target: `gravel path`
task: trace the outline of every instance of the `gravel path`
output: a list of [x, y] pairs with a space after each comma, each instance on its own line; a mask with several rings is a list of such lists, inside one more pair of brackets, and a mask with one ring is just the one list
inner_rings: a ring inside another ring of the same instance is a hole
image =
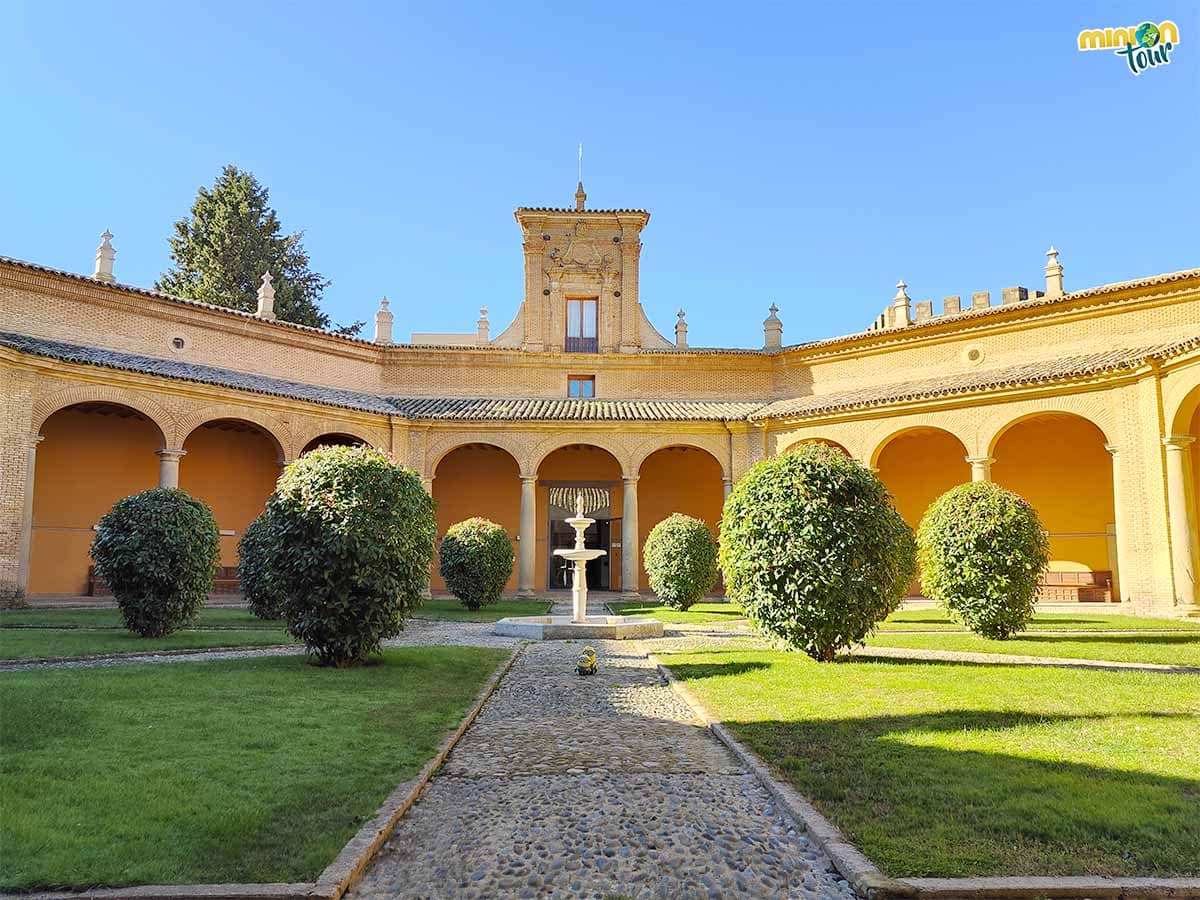
[[584, 678], [573, 673], [580, 642], [548, 642], [529, 644], [420, 799], [401, 822], [354, 893], [353, 898], [416, 897], [622, 897], [645, 898], [740, 897], [854, 898], [852, 890], [832, 869], [827, 858], [776, 808], [763, 788], [711, 734], [662, 680], [647, 655], [651, 642], [599, 642], [600, 673]]

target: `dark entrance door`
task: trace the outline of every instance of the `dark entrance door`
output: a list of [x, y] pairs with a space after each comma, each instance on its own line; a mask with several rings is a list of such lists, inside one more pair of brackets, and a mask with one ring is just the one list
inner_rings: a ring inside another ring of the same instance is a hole
[[[590, 561], [586, 565], [588, 590], [610, 590], [611, 554], [611, 530], [610, 508], [606, 507], [585, 514], [596, 521], [584, 532], [585, 546], [590, 549], [602, 549], [609, 554]], [[569, 589], [571, 585], [571, 570], [574, 565], [554, 555], [554, 549], [574, 547], [576, 531], [564, 520], [575, 513], [551, 503], [549, 529], [549, 570], [547, 582], [550, 589]]]

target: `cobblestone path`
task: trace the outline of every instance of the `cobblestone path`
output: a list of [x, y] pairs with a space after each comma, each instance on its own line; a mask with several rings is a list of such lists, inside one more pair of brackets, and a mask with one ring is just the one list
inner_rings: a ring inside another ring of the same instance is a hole
[[547, 642], [528, 645], [421, 798], [401, 822], [354, 893], [355, 898], [412, 897], [570, 897], [613, 898], [772, 897], [853, 898], [853, 891], [831, 868], [827, 858], [773, 806], [768, 794], [664, 683], [639, 642], [598, 642], [601, 669], [596, 676], [580, 677], [572, 671], [579, 643]]

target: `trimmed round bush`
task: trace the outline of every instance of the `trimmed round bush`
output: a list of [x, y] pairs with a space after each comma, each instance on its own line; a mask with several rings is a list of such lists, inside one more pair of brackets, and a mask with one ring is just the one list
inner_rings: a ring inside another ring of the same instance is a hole
[[1035, 509], [1024, 498], [991, 482], [971, 482], [954, 487], [932, 503], [919, 526], [918, 539], [922, 591], [979, 636], [1002, 640], [1026, 628], [1034, 613], [1038, 585], [1049, 563], [1048, 538]]
[[247, 526], [238, 545], [239, 560], [238, 575], [244, 597], [253, 615], [261, 619], [278, 619], [283, 617], [283, 600], [270, 575], [270, 559], [272, 551], [267, 513], [265, 512]]
[[685, 611], [711, 589], [716, 580], [718, 547], [716, 541], [708, 527], [702, 520], [679, 513], [675, 513], [656, 524], [649, 534], [643, 548], [643, 560], [651, 588], [663, 603], [673, 608]]
[[154, 488], [119, 500], [100, 522], [91, 547], [96, 573], [105, 581], [119, 606], [127, 628], [144, 637], [162, 637], [188, 623], [202, 607], [213, 584], [214, 570], [219, 560], [219, 532], [210, 508], [179, 489]]
[[455, 524], [449, 528], [442, 541], [439, 553], [441, 574], [448, 590], [458, 597], [469, 610], [478, 610], [484, 604], [497, 603], [513, 570], [514, 558], [512, 544], [504, 528], [484, 518], [475, 517]]
[[863, 641], [880, 621], [896, 608], [915, 573], [912, 533], [892, 507], [884, 486], [872, 472], [827, 445], [808, 444], [793, 452], [759, 462], [739, 481], [727, 499], [723, 513], [719, 559], [729, 597], [742, 604], [749, 618], [761, 632], [821, 661], [833, 660], [838, 650]]
[[372, 448], [335, 446], [309, 451], [285, 469], [268, 504], [262, 538], [271, 548], [268, 579], [280, 598], [289, 633], [304, 643], [321, 665], [355, 666], [380, 649], [382, 640], [398, 635], [407, 616], [418, 606], [427, 583], [435, 535], [434, 504], [415, 471], [395, 465], [389, 458]]

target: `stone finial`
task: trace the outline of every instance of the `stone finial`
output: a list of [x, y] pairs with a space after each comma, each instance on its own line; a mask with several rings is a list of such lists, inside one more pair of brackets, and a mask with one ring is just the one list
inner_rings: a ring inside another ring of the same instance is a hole
[[986, 308], [990, 306], [990, 291], [978, 291], [972, 293], [972, 298], [971, 309]]
[[891, 325], [896, 326], [909, 325], [912, 320], [910, 305], [910, 298], [906, 292], [906, 284], [902, 279], [897, 282], [897, 290], [891, 305], [893, 311]]
[[1001, 294], [1001, 301], [1002, 305], [1021, 303], [1027, 301], [1029, 296], [1028, 290], [1021, 286], [1012, 286], [1014, 287], [1003, 288]]
[[488, 311], [486, 306], [480, 307], [480, 316], [477, 322], [477, 344], [484, 347], [490, 343], [490, 325], [488, 317]]
[[111, 243], [113, 235], [106, 229], [101, 236], [101, 242], [95, 252], [95, 267], [93, 275], [94, 279], [110, 283], [115, 283], [115, 277], [113, 271], [115, 251]]
[[943, 315], [949, 315], [958, 314], [961, 310], [961, 296], [954, 295], [943, 298]]
[[919, 301], [916, 305], [916, 320], [918, 323], [926, 321], [933, 317], [933, 300]]
[[262, 275], [262, 281], [257, 294], [258, 303], [257, 316], [268, 321], [276, 318], [274, 310], [275, 290], [272, 284], [272, 277], [269, 270]]
[[1048, 261], [1045, 267], [1046, 283], [1045, 297], [1050, 298], [1060, 297], [1064, 294], [1063, 279], [1063, 267], [1058, 260], [1059, 252], [1052, 244], [1046, 253]]
[[389, 300], [384, 296], [380, 301], [380, 307], [375, 316], [375, 331], [374, 342], [383, 345], [392, 345], [392, 329], [394, 317], [389, 308]]
[[675, 342], [677, 347], [682, 349], [687, 348], [687, 336], [688, 328], [685, 317], [685, 311], [681, 308], [677, 314], [678, 320], [675, 327]]
[[782, 348], [782, 332], [783, 328], [781, 320], [777, 317], [778, 308], [773, 302], [769, 310], [769, 315], [764, 322], [764, 349], [770, 350]]
[[583, 186], [582, 181], [580, 181], [574, 196], [575, 200], [575, 207], [576, 211], [584, 211], [587, 195]]

